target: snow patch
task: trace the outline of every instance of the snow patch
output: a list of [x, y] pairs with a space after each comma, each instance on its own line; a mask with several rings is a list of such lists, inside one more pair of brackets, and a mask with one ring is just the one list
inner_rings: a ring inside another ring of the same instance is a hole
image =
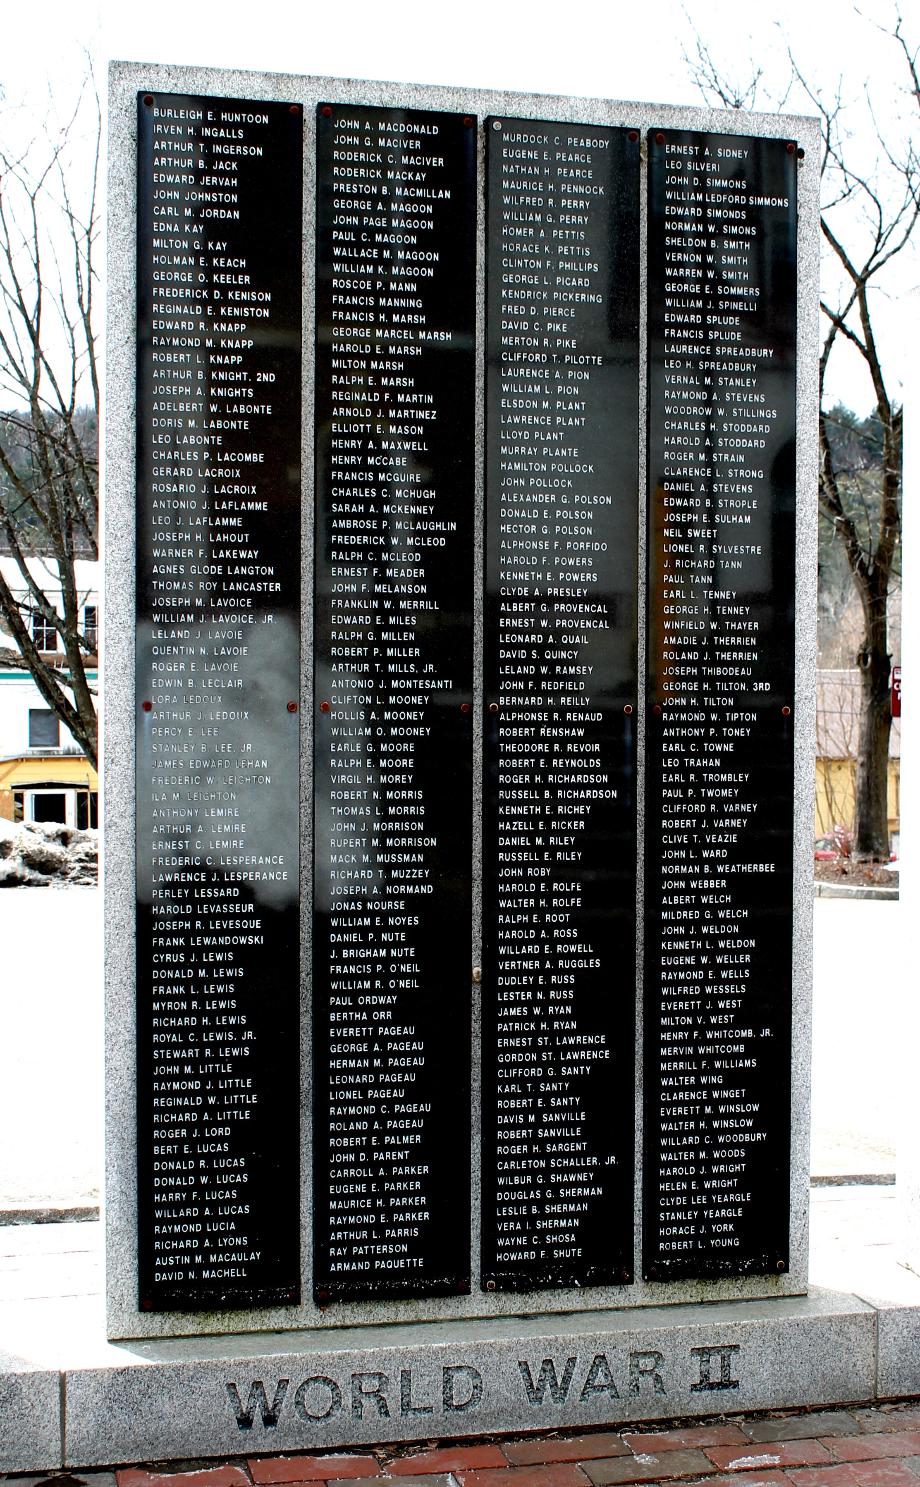
[[95, 885], [98, 875], [98, 830], [81, 830], [58, 823], [13, 823], [0, 818], [0, 888], [50, 886]]

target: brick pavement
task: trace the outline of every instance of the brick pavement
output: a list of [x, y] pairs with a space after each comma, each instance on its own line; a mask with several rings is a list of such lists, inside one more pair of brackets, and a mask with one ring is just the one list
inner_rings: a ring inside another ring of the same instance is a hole
[[2, 1487], [37, 1487], [45, 1481], [59, 1487], [298, 1487], [343, 1487], [360, 1481], [363, 1487], [563, 1487], [630, 1487], [634, 1484], [678, 1484], [682, 1487], [883, 1487], [917, 1487], [920, 1482], [920, 1402], [781, 1414], [723, 1417], [703, 1424], [674, 1422], [667, 1428], [612, 1427], [601, 1432], [536, 1434], [483, 1441], [386, 1446], [345, 1453], [239, 1456], [223, 1462], [199, 1462], [2, 1478]]

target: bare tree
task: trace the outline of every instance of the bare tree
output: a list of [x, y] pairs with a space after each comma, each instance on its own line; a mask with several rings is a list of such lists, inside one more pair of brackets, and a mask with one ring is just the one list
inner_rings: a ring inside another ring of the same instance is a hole
[[[860, 107], [868, 112], [870, 129], [879, 146], [871, 169], [858, 169], [842, 82], [831, 96], [808, 80], [789, 51], [784, 92], [768, 99], [771, 107], [783, 109], [793, 100], [818, 114], [823, 132], [821, 229], [826, 250], [821, 306], [825, 329], [820, 354], [819, 511], [842, 546], [861, 610], [861, 634], [853, 659], [862, 680], [857, 756], [854, 856], [865, 859], [888, 860], [887, 771], [891, 723], [888, 606], [899, 555], [903, 411], [893, 396], [873, 324], [874, 294], [897, 258], [913, 246], [920, 212], [920, 161], [908, 126], [899, 145], [887, 144], [876, 126], [869, 91], [860, 83]], [[881, 443], [877, 485], [872, 502], [865, 501], [865, 486], [846, 478], [833, 435], [834, 412], [826, 394], [832, 357], [846, 345], [859, 355], [870, 382]], [[739, 86], [726, 77], [705, 41], [697, 34], [693, 54], [685, 57], [693, 78], [706, 100], [737, 109], [754, 107], [764, 82], [761, 68]], [[908, 40], [900, 11], [894, 11], [894, 24], [887, 33], [912, 117], [920, 106], [917, 45]]]
[[[18, 153], [0, 147], [0, 549], [13, 560], [13, 576], [0, 571], [0, 623], [15, 645], [2, 656], [29, 671], [40, 693], [96, 767], [97, 760], [97, 717], [94, 688], [87, 674], [97, 648], [96, 633], [84, 623], [86, 594], [77, 586], [77, 561], [98, 559], [98, 455], [99, 371], [94, 327], [100, 124], [99, 96], [89, 78], [73, 111], [55, 134], [31, 141]], [[87, 188], [80, 201], [75, 200], [76, 151], [90, 151]]]

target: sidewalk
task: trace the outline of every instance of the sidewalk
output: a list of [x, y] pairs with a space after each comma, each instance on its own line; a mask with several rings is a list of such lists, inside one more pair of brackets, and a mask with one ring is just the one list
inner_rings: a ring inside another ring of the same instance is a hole
[[349, 1455], [241, 1458], [191, 1474], [129, 1469], [116, 1472], [117, 1487], [242, 1487], [309, 1482], [317, 1485], [357, 1480], [395, 1487], [574, 1487], [705, 1481], [708, 1487], [718, 1487], [739, 1475], [746, 1487], [894, 1487], [915, 1487], [920, 1471], [920, 1407], [907, 1405], [750, 1417], [662, 1429], [542, 1435], [401, 1451], [385, 1448]]

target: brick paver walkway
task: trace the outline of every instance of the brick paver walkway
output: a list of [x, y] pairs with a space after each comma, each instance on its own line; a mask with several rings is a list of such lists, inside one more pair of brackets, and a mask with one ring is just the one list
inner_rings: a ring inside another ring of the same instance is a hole
[[920, 1480], [920, 1402], [845, 1409], [723, 1418], [706, 1423], [675, 1423], [666, 1428], [614, 1428], [587, 1434], [559, 1433], [496, 1438], [487, 1442], [376, 1447], [345, 1453], [240, 1456], [222, 1463], [189, 1463], [3, 1479], [3, 1487], [36, 1487], [45, 1481], [64, 1487], [271, 1487], [332, 1487], [361, 1481], [363, 1487], [571, 1487], [680, 1483], [682, 1487], [871, 1487], [917, 1487]]

